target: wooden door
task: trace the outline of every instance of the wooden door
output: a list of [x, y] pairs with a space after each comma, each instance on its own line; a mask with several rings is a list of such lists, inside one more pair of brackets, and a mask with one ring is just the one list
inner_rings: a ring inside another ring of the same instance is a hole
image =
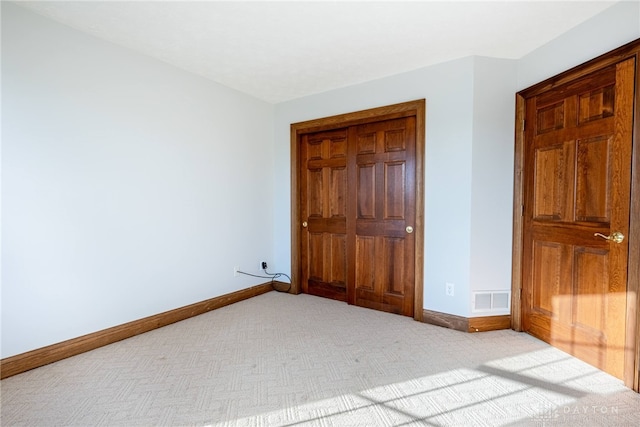
[[349, 226], [349, 265], [354, 267], [350, 269], [348, 303], [413, 317], [413, 288], [415, 200], [415, 116], [399, 119], [361, 125], [350, 128], [350, 198], [350, 217], [354, 219]]
[[364, 120], [345, 126], [304, 133], [297, 136], [298, 152], [298, 192], [300, 228], [300, 274], [301, 290], [306, 293], [335, 299], [362, 306], [409, 316], [415, 316], [416, 294], [416, 263], [422, 261], [415, 258], [416, 231], [420, 231], [416, 219], [416, 142], [417, 138], [416, 115], [396, 114], [390, 119]]
[[[635, 60], [629, 59], [544, 91], [526, 99], [526, 124], [524, 138], [524, 191], [522, 281], [522, 329], [619, 378], [624, 375], [627, 294], [628, 240], [630, 218], [633, 108]], [[617, 231], [626, 237], [619, 243], [599, 236], [612, 236]]]
[[347, 129], [339, 129], [303, 135], [300, 142], [300, 212], [303, 219], [302, 227], [307, 231], [301, 234], [302, 291], [306, 293], [346, 301], [347, 297], [347, 203], [348, 198], [347, 187], [347, 151], [348, 141]]

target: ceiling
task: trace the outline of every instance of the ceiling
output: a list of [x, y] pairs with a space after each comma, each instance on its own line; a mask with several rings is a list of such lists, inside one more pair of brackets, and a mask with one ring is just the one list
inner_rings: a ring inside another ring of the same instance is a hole
[[426, 1], [392, 2], [370, 1], [342, 2], [337, 1], [295, 2], [253, 1], [74, 1], [17, 2], [22, 6], [79, 30], [158, 59], [271, 103], [276, 103], [355, 84], [471, 55], [518, 59], [612, 5], [612, 1]]

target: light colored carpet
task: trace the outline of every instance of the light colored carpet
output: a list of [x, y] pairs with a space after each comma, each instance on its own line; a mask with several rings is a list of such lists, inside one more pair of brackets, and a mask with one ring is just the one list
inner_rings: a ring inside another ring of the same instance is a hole
[[272, 292], [1, 381], [1, 422], [3, 426], [130, 426], [181, 425], [204, 426], [276, 426], [293, 425], [316, 426], [490, 426], [507, 425], [552, 426], [640, 425], [640, 397], [614, 378], [530, 336], [509, 330], [468, 334], [416, 322], [409, 318], [365, 309], [317, 297]]

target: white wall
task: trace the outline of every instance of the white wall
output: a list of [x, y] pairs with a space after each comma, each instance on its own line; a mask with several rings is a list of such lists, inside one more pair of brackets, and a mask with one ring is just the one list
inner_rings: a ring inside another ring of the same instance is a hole
[[[471, 292], [488, 291], [511, 291], [511, 274], [514, 144], [515, 90], [516, 61], [476, 57], [474, 69], [473, 112], [472, 178], [471, 203], [471, 258], [470, 262]], [[473, 294], [469, 301], [472, 316], [509, 314], [509, 309], [486, 312], [474, 312]]]
[[618, 2], [592, 18], [518, 60], [518, 90], [523, 89], [619, 47], [640, 37], [640, 1], [636, 0]]
[[[512, 129], [513, 91], [515, 84], [515, 68], [509, 61], [470, 57], [422, 69], [280, 104], [276, 108], [276, 173], [274, 186], [276, 193], [275, 234], [276, 258], [280, 264], [289, 263], [290, 257], [290, 185], [289, 127], [292, 123], [422, 98], [426, 98], [425, 246], [424, 308], [464, 316], [470, 315], [470, 290], [480, 288], [484, 285], [473, 285], [470, 266], [478, 251], [494, 260], [502, 260], [490, 273], [499, 276], [503, 287], [510, 287], [510, 267], [510, 244], [511, 222], [500, 222], [504, 215], [496, 215], [492, 209], [481, 210], [485, 201], [472, 203], [472, 178], [484, 179], [475, 188], [482, 200], [483, 185], [489, 186], [493, 202], [510, 208], [512, 195], [510, 184], [499, 182], [505, 177], [511, 180], [513, 149]], [[474, 92], [482, 93], [485, 107], [495, 112], [477, 118], [491, 121], [475, 132], [487, 140], [476, 146], [474, 139]], [[488, 224], [505, 238], [471, 246], [472, 227], [473, 223]], [[455, 297], [445, 296], [445, 282], [455, 283]], [[494, 151], [498, 146], [500, 151], [499, 159], [509, 159], [504, 165], [496, 165]], [[496, 81], [505, 86], [491, 90]], [[496, 77], [489, 74], [495, 70], [500, 71]], [[494, 289], [495, 280], [487, 280]], [[476, 68], [483, 72], [476, 77]], [[500, 113], [508, 113], [507, 119]]]
[[255, 285], [266, 280], [233, 276], [234, 264], [257, 273], [259, 260], [272, 261], [273, 106], [152, 59], [83, 34], [2, 1], [2, 358]]

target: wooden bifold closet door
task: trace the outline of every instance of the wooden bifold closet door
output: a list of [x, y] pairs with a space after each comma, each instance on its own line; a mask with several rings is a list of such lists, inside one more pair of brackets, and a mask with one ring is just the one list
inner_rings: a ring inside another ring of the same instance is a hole
[[416, 251], [416, 115], [410, 115], [358, 123], [340, 127], [302, 133], [297, 138], [298, 145], [299, 257], [301, 292], [340, 300], [356, 305], [413, 317], [415, 313]]

